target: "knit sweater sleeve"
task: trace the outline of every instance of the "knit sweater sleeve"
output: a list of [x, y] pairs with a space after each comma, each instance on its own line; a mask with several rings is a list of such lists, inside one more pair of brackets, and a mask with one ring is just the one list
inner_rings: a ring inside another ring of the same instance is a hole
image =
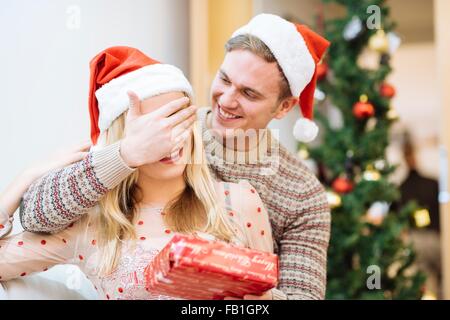
[[322, 185], [314, 178], [298, 195], [300, 200], [297, 208], [290, 217], [279, 244], [280, 268], [280, 281], [279, 288], [287, 295], [288, 299], [305, 300], [316, 300], [325, 298], [326, 284], [327, 256], [327, 252], [330, 234], [330, 211], [325, 192]]
[[90, 152], [86, 158], [79, 162], [65, 168], [51, 172], [34, 183], [23, 196], [20, 211], [20, 218], [23, 228], [28, 231], [54, 233], [64, 229], [69, 225], [81, 217], [97, 204], [100, 199], [110, 190], [116, 186], [134, 171], [125, 164], [120, 155], [120, 141], [102, 149]]

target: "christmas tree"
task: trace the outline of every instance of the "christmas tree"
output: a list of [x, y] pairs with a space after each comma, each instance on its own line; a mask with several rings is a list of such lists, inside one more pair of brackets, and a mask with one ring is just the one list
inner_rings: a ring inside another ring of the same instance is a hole
[[405, 238], [406, 232], [414, 224], [426, 224], [426, 211], [420, 210], [413, 202], [401, 208], [394, 206], [400, 195], [398, 187], [388, 180], [389, 175], [396, 169], [387, 162], [385, 152], [389, 142], [389, 129], [397, 117], [391, 103], [396, 89], [385, 81], [391, 70], [389, 58], [399, 45], [399, 38], [393, 31], [395, 26], [389, 19], [389, 9], [383, 0], [323, 0], [324, 4], [335, 3], [346, 9], [346, 16], [324, 22], [324, 35], [332, 43], [327, 56], [319, 67], [319, 84], [316, 96], [319, 102], [316, 111], [316, 119], [321, 125], [322, 136], [319, 144], [307, 150], [305, 145], [300, 145], [300, 155], [308, 154], [317, 166], [319, 177], [326, 187], [332, 213], [332, 224], [330, 245], [328, 255], [328, 274], [327, 299], [420, 299], [423, 293], [424, 275], [412, 267], [415, 257], [414, 250]]

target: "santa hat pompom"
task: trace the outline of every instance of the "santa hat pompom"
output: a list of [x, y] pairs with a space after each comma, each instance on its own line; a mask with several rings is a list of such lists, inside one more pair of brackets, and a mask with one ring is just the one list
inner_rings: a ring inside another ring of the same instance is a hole
[[312, 121], [306, 118], [301, 118], [296, 121], [293, 131], [293, 134], [296, 139], [301, 142], [308, 143], [312, 141], [317, 137], [319, 130], [318, 126]]

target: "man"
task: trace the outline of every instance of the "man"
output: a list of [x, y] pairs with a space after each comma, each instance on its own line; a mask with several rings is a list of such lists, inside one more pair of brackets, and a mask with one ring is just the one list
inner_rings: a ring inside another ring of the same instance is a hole
[[[300, 101], [303, 116], [294, 127], [294, 136], [305, 142], [312, 140], [317, 133], [317, 128], [311, 120], [316, 77], [315, 73], [317, 64], [328, 46], [328, 42], [304, 26], [297, 26], [277, 16], [264, 14], [257, 16], [236, 32], [226, 45], [227, 55], [212, 85], [212, 108], [200, 108], [197, 113], [202, 128], [207, 156], [211, 170], [218, 179], [231, 182], [237, 182], [242, 179], [249, 180], [261, 197], [270, 215], [276, 251], [280, 258], [280, 279], [278, 288], [267, 292], [261, 297], [249, 296], [244, 298], [251, 299], [323, 299], [325, 295], [326, 279], [326, 255], [329, 241], [330, 217], [328, 204], [323, 187], [301, 161], [279, 144], [270, 131], [265, 130], [271, 119], [281, 119]], [[134, 118], [127, 123], [127, 133], [122, 141], [111, 146], [90, 153], [86, 159], [77, 164], [47, 176], [33, 186], [25, 196], [21, 213], [21, 221], [26, 230], [38, 232], [54, 232], [65, 227], [85, 213], [109, 190], [113, 188], [133, 171], [133, 167], [156, 161], [166, 156], [170, 150], [176, 152], [179, 139], [166, 146], [160, 146], [163, 138], [152, 134], [152, 127], [161, 125], [161, 121], [150, 117], [143, 121]], [[190, 110], [177, 113], [177, 127], [186, 129], [190, 126]], [[139, 103], [136, 96], [130, 95], [131, 103]], [[96, 192], [86, 193], [86, 185]], [[178, 130], [177, 137], [186, 136]]]

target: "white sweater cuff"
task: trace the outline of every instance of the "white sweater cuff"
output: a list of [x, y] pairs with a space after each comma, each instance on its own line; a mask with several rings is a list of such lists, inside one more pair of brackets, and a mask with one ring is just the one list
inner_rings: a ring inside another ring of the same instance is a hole
[[92, 153], [92, 161], [95, 173], [104, 186], [110, 190], [117, 186], [121, 182], [136, 170], [126, 165], [120, 154], [120, 141]]

